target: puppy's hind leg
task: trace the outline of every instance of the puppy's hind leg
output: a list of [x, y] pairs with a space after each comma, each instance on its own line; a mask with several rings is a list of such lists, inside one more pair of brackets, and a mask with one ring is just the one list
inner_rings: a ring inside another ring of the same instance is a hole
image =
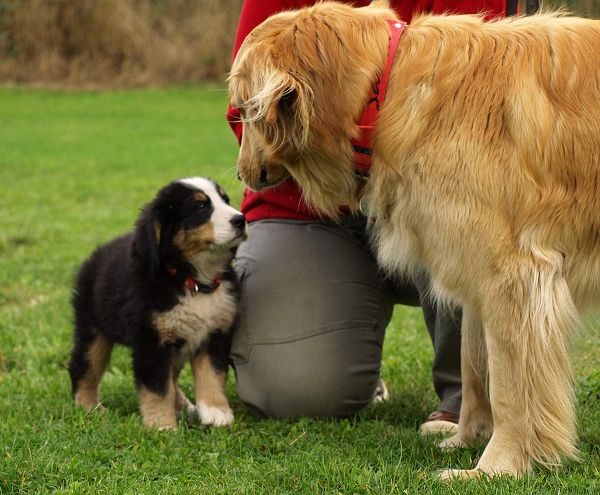
[[462, 398], [458, 429], [457, 433], [441, 442], [438, 446], [443, 450], [451, 450], [458, 447], [470, 447], [487, 441], [493, 433], [493, 423], [491, 409], [487, 389], [487, 353], [483, 328], [479, 315], [470, 306], [464, 306], [461, 329], [461, 364]]
[[135, 348], [133, 355], [133, 367], [143, 421], [146, 426], [154, 427], [160, 429], [176, 429], [177, 425], [176, 412], [176, 389], [173, 374], [172, 349], [167, 346], [160, 346], [156, 347], [146, 346], [143, 348]]
[[113, 344], [109, 339], [85, 326], [78, 323], [75, 334], [75, 344], [71, 354], [69, 369], [72, 385], [72, 392], [75, 403], [90, 411], [97, 407], [100, 403], [98, 392], [100, 382], [109, 360]]

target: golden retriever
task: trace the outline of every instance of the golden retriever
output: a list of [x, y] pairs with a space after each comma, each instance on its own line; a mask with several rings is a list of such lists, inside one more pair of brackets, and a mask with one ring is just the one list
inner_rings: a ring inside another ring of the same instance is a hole
[[[433, 293], [440, 301], [452, 301], [463, 306], [462, 343], [463, 402], [457, 434], [441, 443], [444, 448], [468, 446], [491, 437], [475, 469], [444, 471], [442, 478], [501, 474], [526, 475], [534, 463], [556, 467], [563, 457], [577, 458], [573, 383], [568, 349], [582, 309], [600, 299], [600, 22], [548, 13], [486, 23], [480, 16], [422, 16], [414, 19], [401, 39], [374, 137], [372, 172], [363, 193], [373, 220], [371, 232], [381, 266], [393, 273], [412, 273], [425, 267], [431, 275]], [[335, 217], [341, 204], [356, 210], [361, 185], [354, 173], [351, 139], [372, 85], [387, 57], [389, 30], [385, 20], [395, 16], [384, 4], [359, 9], [331, 2], [272, 16], [246, 38], [232, 67], [229, 82], [231, 102], [240, 109], [245, 130], [238, 162], [240, 176], [255, 190], [275, 185], [290, 174], [300, 185], [309, 204], [326, 215]]]

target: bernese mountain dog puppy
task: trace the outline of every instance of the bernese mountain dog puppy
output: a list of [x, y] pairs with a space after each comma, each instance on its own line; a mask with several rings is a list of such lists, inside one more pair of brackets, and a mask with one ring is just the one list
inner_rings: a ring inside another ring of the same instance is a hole
[[[234, 420], [224, 390], [228, 370], [229, 333], [236, 316], [239, 286], [231, 264], [236, 248], [246, 237], [245, 216], [229, 205], [228, 197], [219, 185], [207, 178], [187, 178], [172, 182], [159, 191], [153, 201], [144, 207], [133, 231], [98, 248], [82, 266], [77, 277], [72, 301], [75, 321], [74, 342], [69, 368], [74, 402], [90, 411], [100, 405], [98, 388], [114, 343], [126, 345], [132, 349], [133, 372], [144, 424], [162, 429], [177, 428], [176, 412], [198, 417], [204, 425], [227, 426]], [[196, 407], [185, 397], [178, 385], [178, 375], [189, 358], [194, 376]]]

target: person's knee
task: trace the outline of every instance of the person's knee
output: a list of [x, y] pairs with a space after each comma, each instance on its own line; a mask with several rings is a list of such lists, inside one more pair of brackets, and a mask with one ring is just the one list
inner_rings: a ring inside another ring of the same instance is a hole
[[[379, 377], [378, 367], [358, 372], [353, 362], [341, 363], [334, 361], [316, 362], [309, 359], [285, 360], [270, 360], [255, 354], [251, 363], [236, 365], [236, 376], [239, 396], [252, 412], [258, 415], [275, 418], [322, 417], [342, 417], [354, 414], [370, 402]], [[261, 363], [259, 367], [253, 363]]]

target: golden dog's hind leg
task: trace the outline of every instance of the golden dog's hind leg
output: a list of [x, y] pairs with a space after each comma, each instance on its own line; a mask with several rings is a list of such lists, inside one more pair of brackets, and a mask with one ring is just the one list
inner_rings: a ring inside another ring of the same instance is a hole
[[559, 263], [554, 264], [532, 258], [527, 262], [522, 262], [488, 287], [482, 311], [488, 354], [490, 400], [493, 414], [494, 432], [475, 470], [444, 472], [442, 478], [507, 474], [519, 477], [529, 473], [533, 462], [549, 467], [559, 466], [562, 457], [577, 458], [574, 403], [568, 341], [577, 324], [577, 313]]
[[492, 414], [487, 391], [487, 353], [482, 323], [478, 315], [468, 306], [463, 306], [463, 312], [461, 330], [461, 360], [462, 402], [457, 433], [441, 442], [438, 446], [443, 450], [450, 450], [460, 447], [470, 447], [487, 441], [492, 434], [493, 428]]

